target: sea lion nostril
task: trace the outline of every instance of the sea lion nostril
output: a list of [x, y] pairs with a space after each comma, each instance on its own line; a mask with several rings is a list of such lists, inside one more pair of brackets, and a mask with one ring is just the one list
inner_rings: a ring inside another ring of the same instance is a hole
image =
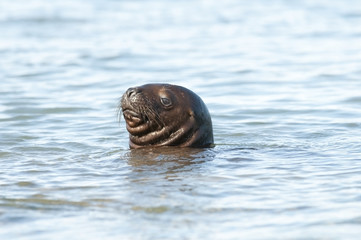
[[130, 97], [135, 94], [138, 93], [139, 93], [139, 92], [138, 88], [129, 88], [126, 93], [128, 97]]

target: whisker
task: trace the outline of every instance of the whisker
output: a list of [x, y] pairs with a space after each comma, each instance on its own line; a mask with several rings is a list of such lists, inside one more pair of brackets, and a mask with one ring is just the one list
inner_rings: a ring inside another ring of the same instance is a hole
[[122, 97], [121, 97], [118, 102], [117, 108], [116, 109], [116, 113], [119, 124], [122, 118]]

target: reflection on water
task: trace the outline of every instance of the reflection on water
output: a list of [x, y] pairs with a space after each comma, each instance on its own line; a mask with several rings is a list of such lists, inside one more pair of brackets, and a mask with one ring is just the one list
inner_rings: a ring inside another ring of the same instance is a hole
[[179, 172], [188, 171], [192, 171], [192, 170], [206, 161], [211, 161], [215, 156], [214, 150], [210, 149], [187, 148], [183, 149], [182, 148], [166, 147], [159, 147], [161, 148], [132, 149], [126, 154], [126, 158], [129, 165], [133, 167], [132, 169], [137, 172], [143, 172], [147, 173], [151, 175], [157, 174], [166, 175], [175, 175]]
[[[361, 87], [361, 14], [360, 4], [355, 0], [335, 1], [228, 1], [112, 0], [75, 1], [13, 0], [0, 2], [0, 86], [0, 239], [290, 239], [358, 239], [360, 235], [361, 183], [361, 127], [360, 91]], [[116, 113], [119, 99], [128, 87], [154, 82], [166, 82], [185, 86], [201, 96], [211, 113], [216, 147], [211, 149], [158, 148], [129, 150], [124, 120], [118, 123]]]

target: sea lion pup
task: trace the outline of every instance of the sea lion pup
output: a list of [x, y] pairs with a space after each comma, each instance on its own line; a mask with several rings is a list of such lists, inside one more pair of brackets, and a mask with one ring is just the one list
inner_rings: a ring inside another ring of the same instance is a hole
[[130, 148], [152, 147], [165, 146], [194, 147], [198, 148], [211, 147], [214, 145], [212, 125], [211, 118], [208, 110], [201, 98], [189, 89], [179, 86], [167, 84], [147, 84], [142, 86], [130, 88], [123, 94], [119, 106], [119, 111], [122, 111], [126, 123], [126, 127], [129, 133], [129, 144]]

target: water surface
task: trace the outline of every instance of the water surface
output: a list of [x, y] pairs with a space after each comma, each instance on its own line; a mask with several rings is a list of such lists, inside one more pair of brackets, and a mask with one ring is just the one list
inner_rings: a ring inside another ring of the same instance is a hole
[[[235, 1], [178, 1], [162, 0], [148, 1], [82, 0], [76, 1], [15, 0], [0, 2], [0, 165], [0, 239], [289, 239], [358, 239], [361, 233], [361, 43], [361, 5], [356, 1]], [[216, 147], [211, 149], [176, 149], [172, 148], [129, 150], [124, 120], [118, 123], [116, 109], [120, 97], [128, 87], [154, 82], [166, 82], [187, 87], [199, 94], [207, 105], [212, 115]]]

